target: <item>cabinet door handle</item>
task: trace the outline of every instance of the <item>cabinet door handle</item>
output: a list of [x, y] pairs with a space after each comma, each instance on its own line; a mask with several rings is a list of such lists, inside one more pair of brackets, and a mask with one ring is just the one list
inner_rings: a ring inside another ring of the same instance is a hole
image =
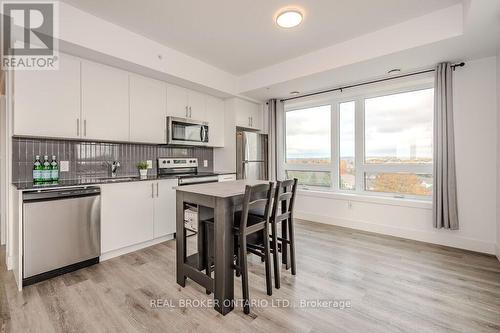
[[192, 118], [192, 110], [190, 105], [189, 110], [189, 118]]
[[155, 184], [151, 183], [151, 197], [154, 198], [154, 185]]
[[87, 122], [85, 118], [84, 123], [84, 135], [86, 138], [87, 134]]
[[156, 196], [159, 197], [159, 183], [157, 183], [156, 186]]
[[80, 120], [81, 119], [77, 118], [77, 136], [80, 136]]
[[185, 113], [187, 119], [188, 117], [188, 106], [185, 107]]
[[253, 126], [253, 117], [250, 117], [250, 126], [254, 127]]

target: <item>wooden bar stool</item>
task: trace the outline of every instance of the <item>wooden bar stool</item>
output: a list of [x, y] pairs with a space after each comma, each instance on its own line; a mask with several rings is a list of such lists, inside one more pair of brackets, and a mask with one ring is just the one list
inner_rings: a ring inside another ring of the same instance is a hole
[[[273, 255], [275, 286], [278, 290], [280, 287], [280, 276], [278, 251], [282, 252], [283, 257], [288, 255], [288, 249], [290, 250], [291, 270], [292, 275], [296, 275], [295, 236], [293, 219], [294, 211], [294, 206], [298, 179], [292, 179], [290, 180], [278, 181], [275, 189], [274, 200], [270, 221], [271, 227], [271, 251]], [[282, 221], [282, 234], [280, 238], [277, 233], [277, 225]]]
[[[250, 308], [247, 259], [248, 252], [256, 255], [263, 259], [265, 266], [267, 295], [272, 296], [271, 262], [270, 245], [269, 224], [274, 184], [272, 183], [252, 186], [246, 186], [242, 207], [242, 211], [235, 213], [233, 232], [235, 239], [235, 244], [236, 262], [234, 267], [237, 273], [241, 274], [244, 306], [244, 314], [250, 314]], [[212, 268], [214, 261], [213, 253], [214, 219], [208, 219], [203, 221], [206, 227], [205, 229], [206, 259], [206, 274], [211, 277]], [[263, 216], [256, 215], [249, 213], [253, 210], [258, 210], [263, 211]]]

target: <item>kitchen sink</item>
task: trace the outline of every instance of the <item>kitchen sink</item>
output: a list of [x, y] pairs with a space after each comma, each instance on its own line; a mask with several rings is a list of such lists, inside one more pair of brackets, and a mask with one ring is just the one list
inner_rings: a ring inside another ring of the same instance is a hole
[[114, 178], [102, 178], [99, 180], [105, 183], [123, 182], [130, 181], [138, 180], [140, 178], [138, 177], [118, 177]]

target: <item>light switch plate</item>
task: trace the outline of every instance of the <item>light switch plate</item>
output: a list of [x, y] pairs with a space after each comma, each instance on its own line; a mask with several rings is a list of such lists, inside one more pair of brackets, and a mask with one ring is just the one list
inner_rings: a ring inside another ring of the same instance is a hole
[[59, 165], [61, 173], [62, 172], [69, 172], [69, 161], [60, 161]]
[[148, 169], [152, 169], [153, 168], [153, 164], [152, 160], [147, 160], [147, 167]]
[[203, 163], [204, 167], [208, 167], [208, 160], [203, 160]]

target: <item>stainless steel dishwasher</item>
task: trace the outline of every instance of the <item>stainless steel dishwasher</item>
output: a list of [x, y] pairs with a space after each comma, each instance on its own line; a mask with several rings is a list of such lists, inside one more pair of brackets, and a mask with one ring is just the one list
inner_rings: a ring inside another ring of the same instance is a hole
[[100, 187], [80, 187], [72, 188], [34, 191], [23, 193], [23, 285], [28, 285], [62, 274], [82, 268], [99, 262], [100, 248]]

